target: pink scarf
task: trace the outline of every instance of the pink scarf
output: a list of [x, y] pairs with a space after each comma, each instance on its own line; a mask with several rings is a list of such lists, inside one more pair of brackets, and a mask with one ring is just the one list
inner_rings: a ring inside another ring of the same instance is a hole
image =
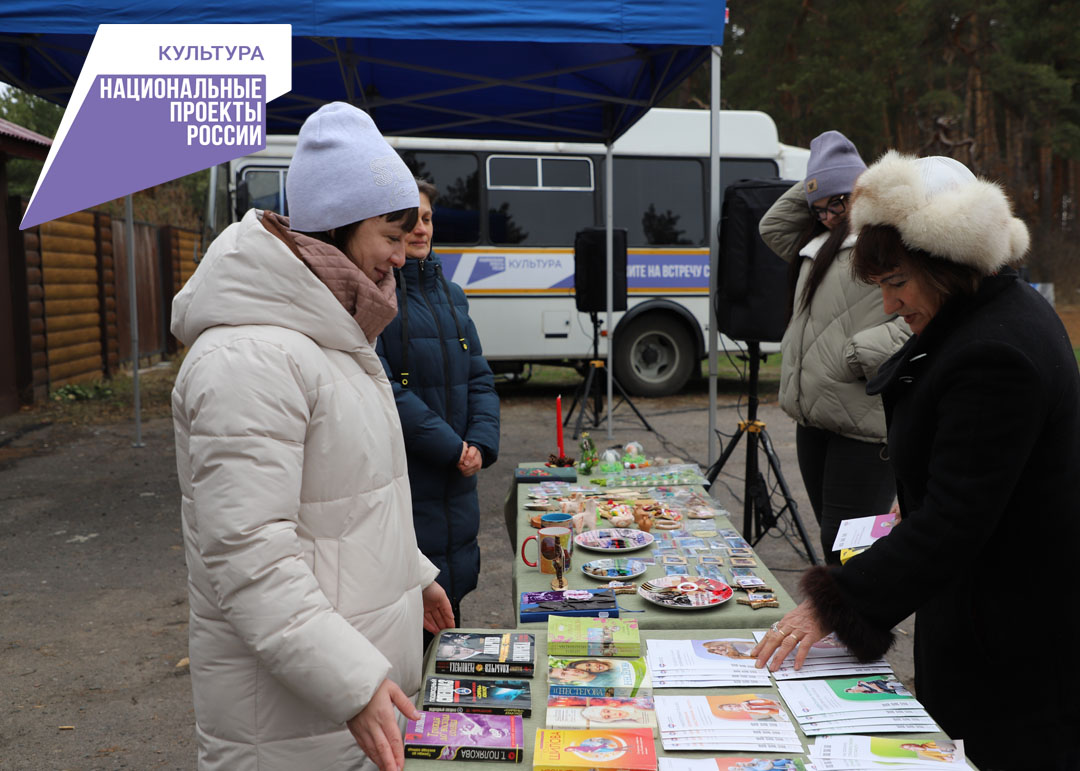
[[392, 270], [377, 285], [354, 263], [336, 247], [312, 237], [288, 229], [288, 218], [266, 210], [261, 221], [265, 228], [284, 243], [327, 287], [362, 329], [369, 342], [373, 344], [378, 336], [397, 314], [396, 283]]

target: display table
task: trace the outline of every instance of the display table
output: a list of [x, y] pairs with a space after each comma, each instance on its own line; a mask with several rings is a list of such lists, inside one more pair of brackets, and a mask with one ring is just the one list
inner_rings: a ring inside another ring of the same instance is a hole
[[[775, 591], [780, 607], [752, 609], [735, 601], [745, 593], [736, 591], [734, 597], [719, 607], [708, 609], [679, 610], [661, 607], [645, 600], [636, 594], [617, 594], [619, 609], [626, 609], [628, 617], [637, 618], [640, 629], [687, 629], [712, 627], [735, 628], [766, 628], [796, 607], [794, 601], [760, 559], [756, 557], [758, 566], [751, 569]], [[523, 508], [528, 498], [526, 490], [536, 482], [520, 484], [515, 496], [508, 496], [507, 506], [513, 501], [516, 505], [515, 525], [511, 532], [516, 545], [513, 570], [512, 599], [517, 625], [523, 629], [545, 628], [546, 622], [522, 623], [518, 614], [520, 593], [550, 590], [553, 577], [525, 564], [520, 555], [521, 542], [537, 530], [530, 525], [530, 518], [537, 513]], [[614, 556], [639, 559], [652, 556], [651, 546], [642, 550], [616, 554], [589, 551], [579, 547], [574, 548], [571, 570], [566, 575], [571, 589], [593, 589], [601, 587], [604, 582], [584, 575], [580, 566], [590, 560]], [[686, 529], [735, 529], [728, 517], [718, 516], [708, 520], [692, 520]], [[666, 575], [664, 566], [658, 564], [649, 566], [645, 574], [633, 580], [637, 583]], [[730, 568], [726, 559], [721, 569], [728, 575]], [[659, 538], [659, 531], [654, 530], [653, 535]]]
[[[539, 628], [526, 630], [536, 636], [537, 675], [529, 680], [532, 691], [532, 715], [524, 720], [524, 759], [522, 764], [456, 761], [448, 765], [448, 761], [406, 759], [406, 766], [409, 771], [439, 771], [462, 770], [467, 765], [481, 766], [489, 771], [499, 768], [532, 768], [536, 729], [546, 727], [546, 708], [548, 684], [546, 674], [547, 647], [545, 630]], [[649, 639], [712, 639], [724, 637], [751, 637], [750, 630], [744, 628], [666, 630], [662, 629], [642, 630], [641, 637], [646, 646]], [[657, 737], [656, 746], [658, 756], [697, 758], [732, 757], [747, 757], [778, 758], [791, 756], [786, 754], [745, 751], [664, 751]], [[653, 694], [712, 694], [725, 691], [731, 692], [750, 691], [770, 694], [778, 701], [782, 701], [774, 686], [743, 686], [738, 688], [654, 689]], [[887, 734], [893, 738], [903, 738], [917, 741], [948, 738], [943, 732], [915, 734]], [[424, 678], [434, 674], [434, 652], [437, 646], [431, 645], [425, 660]], [[498, 630], [484, 629], [449, 630], [452, 631], [491, 633]], [[799, 731], [805, 755], [808, 744], [806, 737]]]

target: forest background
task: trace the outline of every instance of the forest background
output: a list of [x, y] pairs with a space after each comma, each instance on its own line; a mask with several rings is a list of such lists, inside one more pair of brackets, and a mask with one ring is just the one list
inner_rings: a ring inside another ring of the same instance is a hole
[[[1080, 239], [1076, 238], [1080, 185], [1080, 34], [1075, 1], [1001, 0], [733, 0], [722, 53], [721, 108], [765, 111], [775, 120], [782, 142], [805, 147], [820, 132], [834, 128], [849, 136], [869, 163], [890, 148], [917, 155], [940, 154], [955, 157], [981, 176], [1002, 182], [1033, 235], [1033, 248], [1026, 262], [1031, 281], [1054, 282], [1058, 304], [1080, 303]], [[208, 175], [204, 171], [142, 192], [134, 197], [136, 219], [202, 230]], [[50, 137], [59, 125], [62, 108], [10, 87], [0, 94], [0, 116]], [[708, 108], [710, 67], [707, 62], [664, 101], [663, 107]], [[29, 197], [40, 170], [40, 163], [13, 159], [9, 164], [10, 192]], [[102, 207], [121, 214], [121, 200]]]

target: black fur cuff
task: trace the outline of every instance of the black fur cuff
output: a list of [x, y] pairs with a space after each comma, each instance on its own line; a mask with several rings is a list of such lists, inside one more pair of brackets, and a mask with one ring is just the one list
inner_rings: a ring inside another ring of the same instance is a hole
[[893, 645], [894, 636], [891, 630], [882, 630], [865, 619], [850, 602], [835, 580], [833, 570], [827, 567], [819, 566], [808, 569], [799, 583], [805, 596], [813, 605], [817, 613], [826, 626], [834, 630], [837, 636], [860, 661], [869, 661], [880, 657]]

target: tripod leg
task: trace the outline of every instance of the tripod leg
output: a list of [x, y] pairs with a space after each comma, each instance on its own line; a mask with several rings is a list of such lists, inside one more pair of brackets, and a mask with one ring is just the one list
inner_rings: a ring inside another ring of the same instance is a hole
[[612, 383], [623, 399], [631, 408], [637, 416], [645, 428], [649, 431], [655, 433], [655, 431], [634, 404], [616, 378], [612, 375]]
[[727, 461], [733, 453], [739, 441], [745, 432], [740, 424], [733, 438], [716, 462], [706, 471], [705, 476], [709, 483], [712, 484]]
[[[593, 385], [595, 372], [595, 368], [590, 366], [584, 385], [581, 401], [581, 408], [576, 419], [572, 439], [576, 440], [582, 431], [582, 426], [588, 406], [590, 396]], [[577, 400], [575, 399], [575, 405]]]
[[812, 565], [820, 564], [799, 513], [797, 505], [786, 482], [781, 471], [780, 461], [774, 450], [767, 432], [763, 429], [761, 433], [761, 441], [770, 466], [777, 480], [785, 500], [785, 505], [790, 511], [794, 522]]

